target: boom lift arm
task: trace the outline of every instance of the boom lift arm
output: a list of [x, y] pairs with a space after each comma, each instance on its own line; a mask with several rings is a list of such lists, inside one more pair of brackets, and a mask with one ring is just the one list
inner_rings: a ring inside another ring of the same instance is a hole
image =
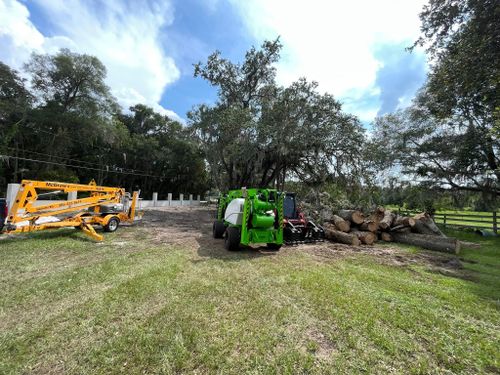
[[[97, 241], [102, 241], [103, 236], [95, 232], [93, 225], [102, 225], [106, 231], [115, 231], [120, 222], [133, 222], [135, 215], [138, 193], [134, 191], [129, 209], [125, 213], [124, 209], [131, 197], [122, 188], [97, 186], [93, 180], [89, 185], [27, 180], [23, 180], [6, 222], [6, 233], [20, 233], [67, 227], [76, 227]], [[82, 193], [91, 193], [88, 197], [51, 203], [49, 204], [35, 205], [39, 196], [37, 190], [67, 193], [73, 192]], [[40, 218], [58, 215], [64, 215], [58, 222], [52, 222], [36, 223]], [[27, 222], [27, 225], [18, 225], [23, 222]]]

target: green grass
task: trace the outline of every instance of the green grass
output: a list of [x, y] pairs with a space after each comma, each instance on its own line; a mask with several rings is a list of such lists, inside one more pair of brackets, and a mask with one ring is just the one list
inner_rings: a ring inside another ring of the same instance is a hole
[[293, 248], [285, 248], [280, 254], [262, 254], [255, 251], [224, 252], [222, 242], [203, 243], [203, 237], [195, 248], [162, 244], [139, 226], [108, 235], [104, 243], [98, 245], [71, 231], [39, 234], [0, 241], [0, 374], [44, 373], [94, 374], [99, 373], [234, 373], [290, 373], [381, 373], [499, 373], [500, 366], [500, 239], [460, 234], [470, 240], [481, 240], [482, 250], [465, 250], [462, 256], [465, 269], [444, 273], [418, 257], [429, 254], [414, 248], [403, 247], [399, 257], [417, 260], [402, 265], [392, 262], [394, 255], [377, 256], [366, 253], [352, 253], [328, 259]]

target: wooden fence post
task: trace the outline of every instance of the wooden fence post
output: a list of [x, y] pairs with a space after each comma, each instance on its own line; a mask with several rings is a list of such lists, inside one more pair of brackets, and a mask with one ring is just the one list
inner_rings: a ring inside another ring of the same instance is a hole
[[497, 213], [495, 210], [493, 213], [493, 232], [496, 234], [498, 234], [497, 217]]
[[446, 228], [446, 224], [447, 218], [445, 213], [443, 216], [443, 224], [444, 228]]

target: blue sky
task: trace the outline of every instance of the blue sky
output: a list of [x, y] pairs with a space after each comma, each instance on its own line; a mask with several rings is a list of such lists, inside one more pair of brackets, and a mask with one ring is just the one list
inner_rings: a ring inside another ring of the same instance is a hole
[[234, 61], [241, 61], [250, 45], [260, 45], [263, 40], [280, 37], [284, 45], [281, 61], [277, 65], [277, 79], [280, 84], [287, 85], [300, 77], [318, 81], [320, 90], [332, 94], [344, 103], [344, 109], [359, 116], [363, 123], [369, 124], [374, 117], [407, 105], [425, 79], [427, 64], [424, 54], [419, 50], [411, 54], [404, 50], [419, 34], [418, 14], [425, 0], [353, 0], [349, 1], [241, 0], [86, 1], [82, 0], [0, 0], [0, 60], [20, 70], [32, 52], [53, 53], [63, 47], [82, 53], [92, 54], [100, 58], [108, 68], [107, 82], [123, 108], [141, 102], [175, 118], [186, 119], [186, 113], [196, 104], [213, 103], [216, 99], [216, 90], [201, 79], [193, 77], [193, 63], [205, 60], [210, 53], [217, 49], [226, 57]]

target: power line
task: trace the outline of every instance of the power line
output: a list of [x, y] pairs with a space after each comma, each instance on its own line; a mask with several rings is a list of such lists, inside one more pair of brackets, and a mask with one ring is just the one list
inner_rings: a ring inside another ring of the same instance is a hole
[[19, 157], [14, 156], [10, 155], [4, 155], [0, 154], [0, 158], [4, 157], [14, 159], [27, 161], [32, 162], [44, 163], [44, 164], [64, 166], [67, 167], [81, 169], [92, 170], [96, 171], [114, 173], [130, 175], [145, 177], [160, 178], [165, 178], [165, 176], [158, 176], [146, 174], [140, 174], [113, 170], [109, 170], [90, 167], [80, 166], [62, 163], [53, 162], [49, 161], [34, 159]]
[[[28, 124], [20, 124], [23, 126], [27, 129], [32, 130], [36, 132], [40, 132], [51, 135], [57, 137], [63, 136], [68, 138], [70, 140], [86, 147], [86, 148], [91, 147], [89, 148], [99, 149], [104, 151], [108, 153], [113, 150], [109, 147], [104, 147], [96, 145], [89, 145], [72, 137], [65, 133], [63, 134], [57, 134], [53, 132], [42, 129], [29, 127]], [[141, 158], [139, 154], [135, 153], [131, 153], [137, 158], [144, 160], [149, 160], [143, 157]]]
[[[5, 147], [13, 151], [19, 151], [23, 153], [27, 153], [45, 156], [58, 159], [65, 160], [73, 161], [78, 163], [82, 163], [90, 165], [95, 165], [101, 167], [102, 167], [102, 164], [74, 159], [70, 158], [43, 153], [35, 151], [27, 150], [24, 149], [18, 150], [12, 147]], [[119, 169], [133, 173], [138, 172], [137, 170], [127, 168], [119, 167], [114, 166], [114, 168], [119, 168]]]

